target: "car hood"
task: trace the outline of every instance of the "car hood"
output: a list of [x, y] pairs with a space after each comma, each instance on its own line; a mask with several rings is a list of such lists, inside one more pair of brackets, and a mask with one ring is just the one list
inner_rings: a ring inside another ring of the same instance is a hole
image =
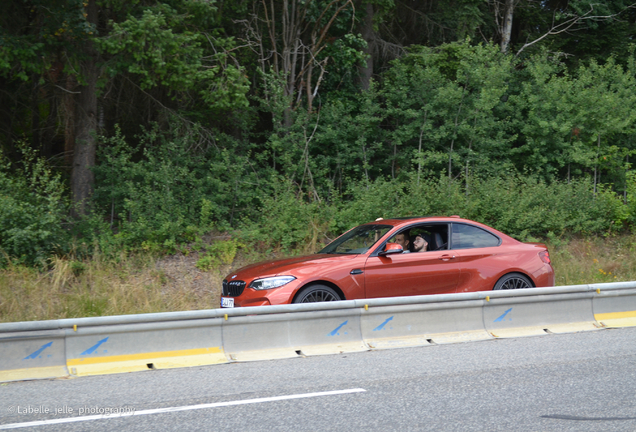
[[292, 275], [297, 276], [322, 270], [322, 268], [331, 268], [336, 265], [350, 263], [362, 255], [313, 254], [312, 255], [272, 260], [258, 263], [243, 267], [227, 276], [227, 280], [235, 279], [247, 281], [251, 279], [281, 275]]

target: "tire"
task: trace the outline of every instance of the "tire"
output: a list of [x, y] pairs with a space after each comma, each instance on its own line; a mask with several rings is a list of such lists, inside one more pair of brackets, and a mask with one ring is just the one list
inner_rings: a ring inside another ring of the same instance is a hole
[[337, 301], [341, 300], [340, 296], [336, 292], [336, 291], [329, 287], [324, 285], [320, 285], [316, 284], [302, 289], [293, 301], [293, 303], [307, 303], [318, 302]]
[[529, 278], [519, 273], [509, 273], [500, 278], [494, 286], [493, 290], [504, 290], [515, 289], [532, 288], [533, 285]]

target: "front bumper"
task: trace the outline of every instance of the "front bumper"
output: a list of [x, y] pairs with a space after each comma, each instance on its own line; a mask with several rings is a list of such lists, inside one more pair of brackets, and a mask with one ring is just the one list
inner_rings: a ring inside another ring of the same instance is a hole
[[[296, 279], [283, 286], [266, 290], [255, 290], [251, 288], [244, 288], [239, 296], [232, 296], [231, 293], [224, 292], [221, 297], [232, 297], [234, 300], [234, 307], [264, 306], [269, 305], [288, 304], [292, 303], [293, 297], [301, 286], [301, 282]], [[245, 285], [249, 287], [249, 282]]]

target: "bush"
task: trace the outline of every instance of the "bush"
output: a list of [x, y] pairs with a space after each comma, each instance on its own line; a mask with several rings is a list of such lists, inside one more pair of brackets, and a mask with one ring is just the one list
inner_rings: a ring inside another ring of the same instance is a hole
[[246, 241], [272, 245], [287, 251], [305, 252], [320, 249], [323, 244], [356, 225], [373, 221], [380, 217], [386, 218], [409, 216], [441, 216], [456, 215], [481, 222], [523, 241], [535, 241], [539, 238], [554, 238], [576, 234], [583, 236], [614, 233], [623, 229], [633, 213], [608, 186], [599, 186], [595, 196], [592, 183], [585, 179], [568, 182], [547, 183], [531, 176], [512, 175], [505, 177], [471, 178], [469, 193], [466, 193], [465, 184], [458, 180], [450, 181], [446, 176], [418, 180], [414, 173], [406, 181], [382, 179], [369, 183], [363, 180], [349, 187], [346, 198], [332, 196], [329, 202], [307, 201], [290, 182], [278, 186], [275, 196], [264, 198], [260, 219], [244, 221], [242, 231], [236, 234]]
[[601, 188], [595, 197], [591, 182], [587, 179], [575, 180], [569, 183], [557, 181], [550, 184], [532, 177], [511, 176], [507, 178], [495, 178], [476, 181], [469, 199], [473, 204], [466, 217], [478, 220], [522, 240], [538, 237], [545, 237], [551, 232], [558, 235], [571, 234], [587, 235], [607, 232], [622, 228], [625, 218], [622, 214], [624, 207], [617, 196], [607, 188]]
[[34, 152], [24, 147], [22, 166], [12, 172], [9, 164], [0, 153], [0, 267], [6, 266], [9, 261], [15, 264], [46, 266], [48, 258], [55, 252], [63, 252], [69, 249], [71, 239], [68, 232], [64, 229], [65, 219], [69, 209], [69, 204], [64, 195], [64, 187], [59, 175], [55, 175], [43, 160], [36, 157]]
[[253, 220], [244, 219], [239, 233], [237, 233], [243, 241], [267, 247], [272, 247], [286, 251], [298, 248], [303, 252], [312, 252], [323, 247], [322, 245], [329, 242], [328, 233], [334, 231], [333, 227], [334, 215], [337, 209], [336, 205], [315, 201], [308, 202], [292, 182], [272, 179], [271, 184], [274, 189], [274, 195], [263, 197], [260, 209], [260, 217]]
[[244, 246], [236, 240], [229, 240], [227, 241], [220, 241], [214, 243], [208, 247], [206, 253], [198, 259], [195, 265], [198, 268], [203, 271], [208, 271], [220, 265], [231, 265], [235, 258], [239, 247]]
[[247, 156], [235, 156], [231, 153], [217, 148], [199, 148], [192, 134], [181, 134], [177, 129], [168, 134], [160, 135], [152, 129], [141, 136], [139, 147], [131, 147], [119, 132], [113, 137], [103, 140], [101, 157], [103, 161], [96, 168], [96, 185], [94, 199], [97, 214], [112, 214], [110, 227], [98, 220], [88, 221], [85, 230], [88, 236], [95, 237], [102, 250], [122, 248], [167, 252], [174, 252], [181, 244], [194, 241], [214, 226], [227, 227], [236, 214], [248, 214], [254, 211], [259, 191], [253, 187], [253, 174], [247, 171]]

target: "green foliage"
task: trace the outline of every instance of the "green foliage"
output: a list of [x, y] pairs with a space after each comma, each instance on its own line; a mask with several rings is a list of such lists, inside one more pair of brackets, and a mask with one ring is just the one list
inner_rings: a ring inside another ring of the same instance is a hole
[[[193, 136], [183, 135], [176, 129], [171, 136], [160, 136], [155, 128], [142, 135], [139, 148], [131, 147], [120, 133], [106, 140], [102, 156], [105, 163], [95, 169], [98, 185], [95, 190], [95, 201], [99, 212], [111, 215], [111, 224], [117, 234], [111, 235], [103, 224], [98, 228], [94, 226], [89, 231], [98, 229], [102, 249], [115, 247], [139, 248], [143, 243], [143, 249], [173, 251], [181, 244], [195, 240], [217, 223], [222, 227], [236, 216], [249, 216], [254, 210], [250, 208], [257, 199], [258, 193], [252, 189], [259, 180], [248, 170], [249, 164], [246, 156], [239, 156], [213, 147], [206, 149], [197, 149]], [[227, 171], [227, 166], [235, 166], [234, 170]]]
[[495, 23], [495, 18], [489, 8], [489, 3], [482, 0], [437, 0], [433, 2], [416, 2], [410, 3], [382, 1], [376, 1], [388, 9], [382, 11], [377, 19], [384, 21], [378, 30], [386, 40], [398, 40], [405, 46], [414, 44], [432, 46], [438, 46], [446, 42], [462, 40], [468, 37], [490, 39], [494, 39], [492, 32], [495, 31], [491, 23]]
[[[360, 181], [352, 185], [347, 192], [348, 198], [347, 202], [343, 202], [338, 214], [337, 225], [338, 229], [343, 232], [351, 227], [374, 220], [381, 217], [385, 218], [399, 216], [403, 210], [403, 201], [410, 194], [406, 184], [400, 181], [391, 181], [383, 178], [380, 178], [369, 184], [365, 181]], [[406, 213], [404, 216], [412, 215], [414, 213]], [[422, 214], [417, 215], [426, 215], [426, 213]]]
[[[613, 56], [619, 59], [627, 59], [630, 54], [629, 44], [624, 41], [631, 40], [636, 28], [633, 16], [633, 3], [627, 0], [608, 0], [601, 2], [586, 0], [568, 1], [565, 8], [557, 2], [546, 2], [543, 15], [539, 18], [542, 22], [534, 28], [528, 28], [531, 39], [538, 36], [552, 25], [563, 22], [577, 16], [596, 17], [591, 19], [586, 19], [575, 26], [575, 31], [565, 32], [557, 37], [550, 37], [543, 41], [543, 47], [553, 52], [563, 52], [571, 55], [568, 62], [573, 64], [586, 63], [593, 59], [599, 61], [604, 61]], [[527, 38], [523, 36], [520, 41]]]
[[[571, 173], [591, 172], [603, 165], [614, 164], [611, 176], [619, 176], [623, 169], [622, 160], [633, 151], [629, 138], [633, 131], [633, 126], [636, 121], [636, 81], [633, 73], [619, 66], [611, 59], [603, 65], [592, 62], [589, 66], [581, 67], [571, 75], [564, 70], [563, 64], [551, 60], [545, 56], [536, 56], [528, 67], [528, 76], [519, 93], [511, 96], [510, 103], [514, 107], [516, 128], [520, 131], [513, 157], [535, 171], [553, 175], [567, 171]], [[622, 152], [612, 147], [621, 141]]]
[[601, 187], [595, 196], [590, 180], [546, 183], [532, 176], [508, 176], [470, 179], [470, 193], [463, 187], [465, 181], [448, 182], [446, 177], [422, 179], [418, 181], [416, 172], [410, 172], [406, 180], [378, 179], [370, 184], [362, 180], [351, 186], [347, 193], [347, 199], [335, 198], [328, 202], [306, 202], [290, 185], [278, 191], [274, 198], [264, 201], [261, 217], [253, 222], [246, 221], [238, 234], [245, 242], [265, 247], [271, 242], [284, 250], [316, 251], [333, 238], [354, 226], [381, 218], [412, 216], [440, 216], [456, 214], [462, 217], [482, 222], [523, 241], [551, 238], [555, 241], [564, 236], [579, 235], [606, 235], [621, 231], [632, 213], [619, 197], [607, 187]]
[[3, 4], [3, 16], [0, 20], [0, 76], [7, 76], [24, 81], [31, 79], [35, 76], [38, 80], [42, 80], [42, 75], [49, 71], [54, 67], [52, 63], [56, 60], [60, 51], [66, 51], [75, 55], [73, 48], [85, 43], [94, 37], [95, 27], [87, 21], [83, 1], [79, 0], [31, 0], [27, 2], [16, 0], [10, 0]]
[[[248, 89], [247, 83], [239, 68], [227, 63], [227, 55], [221, 52], [207, 55], [202, 45], [209, 40], [201, 33], [188, 30], [187, 15], [179, 15], [177, 11], [164, 4], [160, 4], [153, 8], [145, 9], [140, 17], [131, 16], [121, 23], [111, 22], [112, 32], [106, 37], [96, 40], [97, 45], [103, 52], [115, 56], [109, 64], [109, 71], [112, 76], [124, 71], [137, 76], [142, 90], [158, 86], [163, 86], [174, 91], [196, 90], [204, 102], [213, 108], [228, 109], [247, 106], [245, 95]], [[218, 48], [233, 48], [232, 40], [215, 38]], [[212, 13], [214, 9], [210, 5], [207, 13]]]
[[232, 240], [222, 241], [212, 243], [207, 249], [206, 253], [201, 256], [197, 261], [195, 265], [198, 268], [203, 271], [208, 271], [221, 265], [231, 265], [233, 262], [240, 247], [244, 247], [244, 245], [235, 239]]
[[[632, 213], [615, 192], [590, 176], [592, 168], [624, 180], [626, 167], [622, 161], [632, 153], [615, 140], [627, 138], [634, 122], [624, 121], [636, 112], [632, 98], [633, 74], [612, 62], [582, 67], [571, 76], [557, 60], [540, 55], [522, 69], [493, 45], [471, 45], [469, 40], [436, 49], [414, 48], [387, 71], [383, 82], [356, 96], [332, 98], [317, 113], [290, 110], [279, 79], [264, 74], [268, 94], [261, 107], [272, 110], [274, 128], [263, 146], [253, 146], [247, 155], [235, 139], [227, 139], [223, 150], [194, 150], [192, 139], [180, 136], [175, 129], [166, 135], [155, 129], [140, 136], [138, 147], [129, 146], [121, 136], [106, 141], [105, 163], [97, 171], [99, 184], [95, 194], [104, 214], [113, 206], [118, 217], [114, 242], [132, 247], [142, 242], [147, 249], [174, 250], [182, 243], [195, 240], [214, 223], [220, 226], [241, 218], [239, 237], [247, 243], [284, 250], [314, 250], [330, 238], [355, 225], [382, 217], [413, 215], [458, 215], [481, 221], [523, 240], [575, 234], [587, 235], [616, 232], [632, 221]], [[588, 131], [592, 121], [616, 144], [596, 146]], [[612, 105], [620, 117], [594, 120], [594, 99], [603, 100], [603, 116], [612, 116]], [[208, 268], [219, 261], [215, 253], [204, 255], [199, 265]], [[556, 180], [566, 166], [571, 179]], [[586, 104], [576, 104], [577, 97], [585, 98]]]
[[628, 210], [629, 216], [628, 221], [632, 227], [636, 222], [636, 172], [632, 171], [627, 174], [626, 185], [626, 205]]
[[[232, 230], [241, 240], [262, 248], [312, 250], [352, 226], [382, 216], [457, 214], [488, 223], [521, 239], [612, 233], [636, 225], [635, 183], [631, 165], [636, 147], [636, 71], [632, 44], [634, 29], [625, 0], [593, 4], [586, 0], [565, 2], [515, 2], [513, 47], [543, 35], [552, 25], [585, 13], [593, 6], [596, 19], [579, 22], [576, 34], [580, 41], [562, 32], [539, 41], [517, 58], [499, 53], [499, 28], [490, 3], [482, 0], [445, 0], [408, 4], [391, 0], [287, 2], [225, 2], [190, 0], [143, 1], [9, 0], [0, 19], [0, 77], [5, 91], [0, 94], [0, 145], [13, 162], [22, 159], [14, 144], [23, 136], [46, 157], [59, 164], [74, 140], [75, 105], [80, 92], [95, 91], [98, 109], [87, 128], [104, 135], [99, 144], [92, 216], [74, 223], [76, 255], [100, 251], [115, 257], [121, 249], [161, 252], [186, 251], [185, 242], [203, 251], [203, 235], [211, 230]], [[29, 168], [13, 171], [5, 161], [0, 171], [0, 244], [5, 262], [43, 263], [50, 255], [71, 249], [66, 229], [67, 194], [60, 179], [32, 156], [25, 157]], [[372, 55], [375, 74], [367, 92], [357, 89], [358, 68], [364, 65], [366, 47]], [[224, 262], [224, 246], [221, 242], [203, 254], [199, 264], [203, 269]], [[365, 13], [373, 13], [374, 37], [359, 36]], [[94, 90], [83, 76], [88, 63], [100, 72], [100, 81]], [[99, 6], [95, 26], [86, 20], [91, 5]], [[291, 3], [304, 12], [286, 22]], [[558, 55], [559, 48], [585, 55]], [[614, 23], [599, 16], [620, 14]]]
[[[410, 162], [411, 154], [415, 156], [419, 172], [424, 168], [432, 168], [438, 172], [446, 167], [449, 177], [459, 164], [481, 171], [485, 170], [498, 171], [499, 155], [506, 150], [511, 140], [508, 130], [508, 121], [495, 113], [512, 77], [509, 58], [500, 54], [494, 45], [483, 45], [471, 46], [468, 40], [462, 43], [449, 44], [437, 50], [421, 47], [414, 47], [409, 54], [395, 63], [387, 74], [385, 84], [380, 94], [386, 101], [390, 124], [387, 138], [393, 145], [412, 150], [400, 152], [406, 160], [398, 161], [403, 166]], [[446, 163], [438, 156], [447, 153]]]
[[332, 219], [336, 209], [336, 205], [328, 205], [315, 201], [308, 202], [300, 191], [297, 186], [290, 182], [272, 179], [274, 190], [272, 196], [264, 197], [260, 212], [260, 217], [252, 221], [248, 220], [244, 221], [238, 234], [243, 241], [255, 244], [262, 248], [272, 247], [288, 251], [297, 248], [306, 251], [312, 251], [325, 240], [324, 235], [332, 232]]
[[449, 184], [446, 178], [428, 179], [418, 182], [414, 172], [408, 182], [378, 180], [368, 187], [361, 185], [352, 189], [353, 201], [339, 210], [338, 216], [342, 227], [355, 225], [381, 217], [450, 215], [455, 214], [487, 224], [508, 234], [523, 240], [533, 237], [545, 237], [550, 233], [561, 235], [569, 233], [587, 234], [608, 232], [621, 229], [625, 218], [625, 207], [617, 196], [604, 190], [595, 198], [590, 181], [576, 181], [569, 184], [560, 182], [547, 184], [532, 177], [506, 177], [472, 178], [470, 182], [470, 194], [466, 193], [461, 182], [455, 181]]
[[548, 184], [533, 177], [519, 177], [515, 178], [486, 180], [482, 183], [477, 182], [471, 190], [477, 202], [472, 211], [468, 213], [468, 217], [477, 219], [502, 231], [523, 240], [533, 237], [544, 238], [551, 232], [558, 235], [577, 234], [587, 235], [611, 232], [622, 228], [621, 206], [620, 199], [614, 194], [600, 194], [594, 197], [593, 186], [589, 180], [578, 180], [570, 182], [555, 182]]
[[54, 253], [62, 253], [69, 249], [70, 237], [64, 226], [67, 214], [69, 209], [62, 180], [59, 175], [54, 174], [43, 159], [37, 158], [35, 152], [23, 146], [24, 152], [21, 166], [14, 171], [10, 170], [10, 165], [0, 153], [0, 267], [4, 267], [9, 261], [14, 264], [36, 265], [46, 267], [48, 258]]
[[347, 33], [341, 38], [336, 39], [323, 50], [322, 56], [329, 57], [330, 69], [329, 74], [327, 74], [321, 87], [325, 92], [336, 91], [352, 93], [356, 91], [357, 67], [366, 60], [363, 51], [367, 44], [362, 37]]

